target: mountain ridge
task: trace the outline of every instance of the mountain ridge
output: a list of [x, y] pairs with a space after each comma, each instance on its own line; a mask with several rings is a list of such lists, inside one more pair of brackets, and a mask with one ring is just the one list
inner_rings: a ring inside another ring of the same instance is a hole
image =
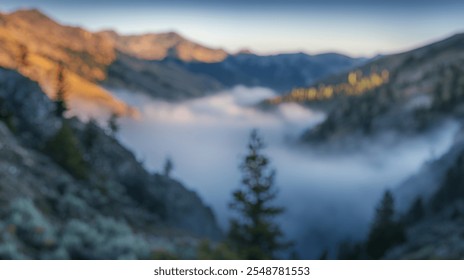
[[[327, 120], [315, 128], [307, 131], [303, 136], [303, 142], [318, 143], [332, 143], [344, 141], [348, 144], [357, 137], [374, 138], [383, 132], [389, 131], [401, 135], [420, 133], [433, 128], [446, 118], [462, 117], [462, 99], [464, 92], [464, 86], [462, 62], [464, 61], [464, 35], [460, 33], [443, 40], [402, 53], [385, 56], [343, 73], [322, 80], [315, 84], [312, 88], [331, 87], [336, 88], [339, 84], [351, 85], [355, 87], [361, 87], [360, 83], [372, 82], [361, 78], [372, 74], [386, 71], [388, 79], [384, 80], [375, 87], [366, 87], [365, 91], [350, 95], [343, 91], [337, 94], [330, 94], [328, 99], [305, 99], [306, 94], [312, 97], [309, 91], [295, 92], [294, 97], [290, 94], [282, 98], [288, 100], [296, 99], [308, 106], [325, 106], [328, 115]], [[355, 77], [350, 82], [350, 76]]]

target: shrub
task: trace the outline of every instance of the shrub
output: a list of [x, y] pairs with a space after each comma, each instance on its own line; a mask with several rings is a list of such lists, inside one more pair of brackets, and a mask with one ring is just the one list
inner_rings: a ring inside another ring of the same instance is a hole
[[72, 220], [68, 222], [64, 229], [61, 244], [68, 252], [72, 259], [139, 259], [137, 258], [145, 259], [149, 257], [150, 253], [149, 247], [145, 241], [140, 237], [136, 236], [124, 221], [119, 221], [109, 218], [99, 216], [91, 224], [78, 220]]

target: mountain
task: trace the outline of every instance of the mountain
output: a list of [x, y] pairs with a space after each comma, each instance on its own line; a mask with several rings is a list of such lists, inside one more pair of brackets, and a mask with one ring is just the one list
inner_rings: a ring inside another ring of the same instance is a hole
[[150, 174], [135, 157], [115, 139], [92, 122], [85, 124], [75, 118], [66, 119], [55, 116], [55, 105], [42, 91], [39, 84], [14, 71], [0, 68], [0, 259], [101, 259], [164, 258], [168, 257], [191, 258], [196, 257], [196, 248], [202, 238], [214, 240], [222, 237], [210, 207], [205, 206], [199, 197], [176, 180], [157, 174]]
[[163, 60], [165, 64], [171, 65], [173, 64], [178, 65], [194, 73], [200, 73], [217, 80], [222, 84], [230, 87], [239, 84], [249, 86], [255, 86], [268, 87], [280, 92], [288, 91], [295, 87], [301, 87], [310, 85], [316, 81], [340, 72], [345, 71], [363, 63], [366, 59], [357, 59], [334, 53], [321, 54], [312, 56], [304, 53], [284, 54], [262, 56], [246, 52], [242, 52], [235, 55], [228, 55], [224, 60], [220, 61], [207, 63], [196, 61], [188, 61], [177, 59], [167, 58]]
[[209, 48], [188, 40], [175, 32], [159, 33], [156, 34], [152, 33], [140, 35], [120, 35], [115, 32], [110, 30], [111, 31], [104, 31], [97, 33], [111, 39], [115, 44], [118, 50], [133, 57], [144, 60], [162, 60], [168, 58], [178, 59], [187, 62], [201, 62], [208, 63], [223, 61], [228, 55], [223, 49], [215, 49]]
[[[198, 96], [221, 88], [220, 84], [212, 80], [176, 67], [167, 67], [160, 64], [148, 63], [144, 60], [131, 56], [131, 47], [124, 48], [128, 53], [121, 52], [118, 48], [116, 42], [106, 33], [93, 33], [78, 27], [65, 26], [56, 22], [37, 10], [21, 10], [8, 14], [0, 14], [0, 66], [17, 70], [22, 74], [39, 83], [43, 91], [50, 97], [54, 99], [56, 88], [56, 78], [59, 67], [63, 66], [65, 70], [68, 97], [72, 113], [79, 114], [86, 112], [92, 115], [114, 112], [118, 115], [134, 116], [137, 112], [113, 96], [105, 87], [116, 86], [142, 92], [167, 99], [178, 99]], [[179, 48], [183, 50], [188, 43], [179, 43]], [[203, 51], [198, 51], [200, 57]]]
[[301, 53], [266, 56], [259, 56], [248, 52], [231, 55], [223, 50], [206, 47], [191, 41], [174, 32], [136, 35], [122, 35], [112, 31], [90, 32], [82, 28], [62, 25], [37, 10], [21, 10], [7, 14], [0, 13], [0, 66], [15, 70], [39, 83], [42, 89], [49, 97], [54, 98], [57, 86], [56, 79], [59, 69], [64, 68], [69, 103], [72, 114], [88, 118], [113, 113], [126, 116], [137, 116], [137, 111], [110, 94], [112, 89], [124, 89], [168, 100], [177, 100], [202, 96], [215, 92], [223, 88], [238, 85], [270, 87], [277, 91], [288, 91], [294, 86], [307, 86], [315, 81], [363, 63], [364, 59], [355, 59], [337, 54], [327, 54], [312, 56]]
[[384, 133], [393, 133], [401, 135], [412, 135], [425, 132], [436, 127], [446, 119], [453, 118], [462, 118], [464, 110], [464, 34], [458, 34], [449, 38], [427, 46], [400, 54], [385, 56], [353, 70], [324, 80], [310, 88], [297, 90], [277, 100], [270, 100], [271, 103], [298, 101], [310, 106], [318, 106], [328, 108], [327, 119], [319, 126], [306, 132], [303, 137], [304, 141], [314, 143], [337, 143], [344, 142], [348, 145], [359, 146], [357, 141], [351, 141], [359, 137], [370, 138], [378, 136]]
[[82, 101], [86, 104], [92, 103], [96, 106], [108, 109], [120, 115], [130, 115], [134, 113], [130, 107], [115, 98], [107, 91], [100, 87], [98, 83], [106, 78], [106, 67], [115, 59], [116, 54], [110, 42], [102, 37], [88, 32], [81, 28], [62, 26], [49, 18], [37, 10], [22, 10], [9, 14], [0, 14], [0, 66], [12, 69], [16, 69], [26, 76], [38, 82], [46, 94], [53, 98], [55, 90], [55, 78], [58, 66], [61, 62], [66, 67], [67, 87], [68, 87], [70, 103], [77, 104]]
[[155, 98], [160, 98], [171, 101], [182, 100], [188, 98], [202, 97], [208, 94], [213, 93], [223, 88], [220, 83], [212, 79], [186, 70], [174, 65], [165, 65], [159, 62], [142, 60], [134, 58], [118, 51], [117, 58], [107, 69], [108, 76], [106, 80], [102, 82], [102, 85], [110, 89], [125, 89], [133, 92], [146, 94]]
[[262, 56], [254, 54], [250, 51], [242, 51], [235, 55], [231, 55], [221, 49], [214, 49], [206, 47], [188, 40], [175, 32], [161, 33], [153, 33], [138, 35], [121, 35], [113, 31], [103, 31], [98, 34], [113, 41], [118, 51], [141, 60], [150, 60], [158, 66], [160, 61], [164, 65], [184, 69], [191, 73], [195, 73], [216, 81], [224, 86], [231, 87], [239, 84], [249, 86], [256, 86], [269, 87], [278, 91], [288, 91], [294, 86], [307, 86], [322, 78], [350, 69], [364, 62], [366, 59], [356, 59], [334, 53], [330, 53], [312, 56], [302, 53]]
[[[392, 186], [398, 213], [396, 217], [405, 231], [405, 238], [401, 243], [390, 248], [382, 258], [389, 259], [463, 259], [462, 230], [464, 223], [464, 192], [463, 188], [464, 148], [463, 134], [464, 100], [464, 34], [457, 34], [441, 41], [402, 53], [381, 57], [349, 71], [324, 79], [308, 88], [296, 88], [290, 94], [269, 100], [269, 104], [279, 104], [283, 102], [298, 102], [310, 107], [326, 110], [328, 118], [319, 125], [306, 131], [302, 137], [302, 142], [335, 153], [349, 149], [357, 151], [362, 150], [365, 143], [388, 143], [413, 136], [429, 138], [430, 134], [438, 129], [446, 129], [446, 125], [451, 119], [460, 126], [459, 132], [452, 141], [452, 146], [444, 155], [437, 159], [431, 159], [415, 174], [397, 186]], [[368, 243], [361, 242], [353, 247], [354, 257], [367, 258], [363, 253]]]

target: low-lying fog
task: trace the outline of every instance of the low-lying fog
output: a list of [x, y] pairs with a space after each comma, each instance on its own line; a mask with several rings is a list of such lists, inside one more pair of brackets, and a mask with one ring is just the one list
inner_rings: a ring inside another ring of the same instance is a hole
[[302, 148], [294, 144], [304, 130], [322, 121], [325, 115], [295, 104], [283, 104], [276, 111], [264, 112], [251, 106], [275, 93], [267, 89], [238, 86], [233, 89], [198, 99], [175, 103], [156, 100], [146, 96], [120, 91], [112, 91], [120, 98], [137, 107], [142, 115], [142, 120], [122, 120], [118, 137], [123, 143], [134, 151], [150, 170], [161, 172], [166, 157], [172, 158], [174, 165], [173, 177], [199, 193], [206, 203], [212, 206], [221, 225], [226, 229], [230, 212], [228, 208], [232, 191], [239, 186], [240, 176], [238, 166], [246, 152], [246, 145], [250, 131], [254, 128], [258, 128], [268, 146], [265, 152], [270, 158], [273, 166], [277, 171], [276, 184], [280, 190], [278, 203], [287, 209], [280, 222], [289, 239], [295, 240], [301, 258], [316, 258], [324, 248], [334, 249], [337, 242], [346, 238], [360, 238], [366, 230], [380, 196], [385, 189], [394, 186], [418, 170], [423, 163], [446, 152], [457, 129], [452, 123], [430, 136], [416, 139], [406, 139], [399, 144], [385, 150], [379, 142], [364, 149], [369, 152], [323, 156], [312, 151], [310, 147]]

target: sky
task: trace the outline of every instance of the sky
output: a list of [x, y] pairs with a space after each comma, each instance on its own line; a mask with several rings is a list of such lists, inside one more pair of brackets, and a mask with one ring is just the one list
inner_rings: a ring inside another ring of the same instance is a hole
[[113, 29], [124, 34], [175, 31], [192, 40], [210, 47], [221, 48], [233, 53], [243, 49], [249, 49], [259, 54], [289, 53], [302, 51], [311, 54], [326, 52], [338, 52], [353, 56], [369, 56], [399, 52], [414, 48], [446, 37], [459, 32], [464, 32], [464, 1], [452, 0], [431, 1], [427, 0], [392, 0], [388, 1], [372, 0], [261, 0], [159, 0], [82, 0], [78, 1], [64, 0], [0, 0], [0, 10], [6, 12], [21, 8], [37, 8], [62, 23], [81, 26], [90, 30]]

